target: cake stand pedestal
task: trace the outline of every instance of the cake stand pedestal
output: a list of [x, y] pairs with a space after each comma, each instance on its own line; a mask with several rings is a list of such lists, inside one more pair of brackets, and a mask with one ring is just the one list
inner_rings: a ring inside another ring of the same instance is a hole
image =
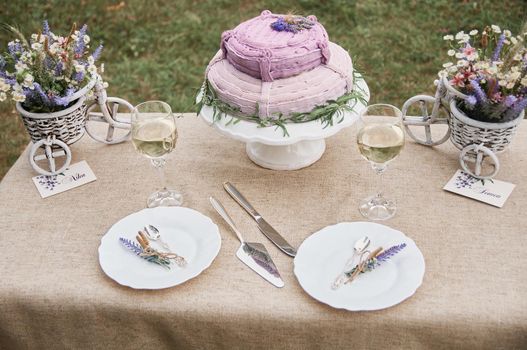
[[[297, 170], [308, 166], [319, 160], [325, 151], [325, 139], [335, 134], [344, 128], [353, 125], [358, 118], [360, 113], [365, 109], [366, 105], [358, 102], [351, 111], [344, 112], [343, 120], [338, 124], [338, 120], [343, 116], [335, 116], [333, 125], [324, 128], [323, 124], [316, 120], [311, 122], [286, 124], [289, 136], [284, 136], [283, 130], [274, 126], [266, 127], [259, 127], [256, 123], [244, 120], [237, 121], [228, 115], [224, 116], [219, 120], [213, 121], [213, 112], [212, 107], [204, 105], [199, 116], [208, 124], [224, 135], [246, 143], [246, 151], [248, 156], [253, 162], [262, 167], [274, 170]], [[369, 101], [369, 89], [364, 79], [356, 79], [355, 84], [365, 92], [365, 100]]]

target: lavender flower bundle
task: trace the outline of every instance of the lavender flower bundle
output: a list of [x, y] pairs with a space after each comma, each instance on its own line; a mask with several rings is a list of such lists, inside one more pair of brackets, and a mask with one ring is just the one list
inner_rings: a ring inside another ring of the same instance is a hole
[[128, 239], [120, 237], [119, 240], [123, 245], [126, 248], [138, 256], [150, 262], [157, 264], [166, 268], [170, 270], [170, 263], [171, 263], [170, 259], [163, 257], [159, 255], [146, 254], [145, 250], [138, 244]]
[[485, 122], [499, 123], [514, 120], [527, 106], [527, 50], [523, 44], [527, 33], [527, 26], [523, 34], [515, 36], [508, 30], [503, 30], [497, 25], [486, 26], [481, 32], [475, 29], [467, 33], [461, 31], [455, 35], [447, 35], [442, 38], [449, 43], [448, 56], [458, 61], [443, 63], [444, 71], [449, 78], [450, 84], [469, 97], [459, 102], [458, 107], [470, 118]]
[[[398, 253], [406, 247], [406, 242], [398, 245], [393, 246], [386, 250], [381, 253], [375, 257], [370, 259], [366, 262], [365, 266], [360, 273], [363, 273], [374, 270], [377, 267], [381, 265], [381, 263], [388, 261], [392, 257]], [[350, 270], [345, 273], [346, 277], [351, 278], [359, 267], [359, 264]]]
[[302, 30], [313, 28], [314, 22], [305, 17], [298, 16], [292, 15], [287, 15], [283, 17], [279, 17], [276, 21], [271, 24], [271, 28], [276, 31], [282, 31], [296, 33]]
[[[87, 25], [82, 26], [78, 31], [74, 24], [68, 36], [64, 37], [54, 34], [50, 29], [48, 23], [44, 21], [42, 29], [36, 34], [32, 34], [29, 40], [17, 29], [6, 24], [4, 28], [16, 35], [16, 39], [8, 43], [7, 51], [0, 56], [0, 101], [5, 101], [9, 95], [13, 101], [22, 103], [23, 108], [31, 112], [55, 112], [66, 108], [71, 104], [70, 97], [85, 86], [96, 75], [98, 70], [95, 63], [99, 58], [103, 47], [100, 45], [90, 54], [89, 49], [90, 38], [87, 33]], [[101, 73], [103, 69], [101, 65]]]

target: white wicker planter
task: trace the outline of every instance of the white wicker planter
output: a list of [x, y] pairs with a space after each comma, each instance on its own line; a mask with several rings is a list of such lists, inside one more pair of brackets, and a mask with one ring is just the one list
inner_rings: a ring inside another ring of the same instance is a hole
[[511, 121], [503, 123], [491, 123], [478, 121], [470, 118], [457, 107], [457, 100], [454, 98], [450, 100], [450, 117], [448, 121], [450, 128], [450, 138], [452, 142], [458, 149], [462, 149], [472, 144], [481, 145], [481, 144], [495, 153], [499, 153], [504, 151], [512, 141], [514, 135], [518, 126], [524, 118], [524, 111], [515, 119]]
[[37, 142], [48, 137], [53, 137], [69, 145], [80, 139], [84, 134], [85, 130], [87, 106], [85, 97], [81, 96], [73, 105], [66, 109], [57, 112], [49, 113], [33, 113], [25, 110], [19, 102], [16, 105], [17, 110], [20, 114], [28, 132], [33, 142]]

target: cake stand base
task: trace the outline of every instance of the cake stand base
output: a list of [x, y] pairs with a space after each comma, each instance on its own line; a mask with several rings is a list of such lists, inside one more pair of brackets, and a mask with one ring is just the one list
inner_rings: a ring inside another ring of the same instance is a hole
[[325, 151], [325, 139], [309, 140], [300, 141], [296, 143], [287, 145], [268, 145], [257, 142], [248, 142], [246, 145], [246, 151], [248, 156], [253, 162], [262, 167], [274, 170], [297, 170], [309, 166], [319, 160]]

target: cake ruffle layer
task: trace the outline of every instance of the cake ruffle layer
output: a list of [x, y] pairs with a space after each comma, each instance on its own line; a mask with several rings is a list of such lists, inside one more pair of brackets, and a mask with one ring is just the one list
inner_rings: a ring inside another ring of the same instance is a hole
[[240, 71], [225, 58], [221, 50], [216, 54], [207, 67], [206, 76], [217, 97], [224, 102], [240, 111], [241, 115], [252, 116], [256, 115], [263, 119], [272, 118], [281, 115], [285, 120], [290, 114], [309, 112], [317, 106], [325, 104], [328, 100], [332, 100], [352, 91], [353, 87], [353, 70], [352, 61], [348, 53], [338, 45], [330, 42], [328, 46], [331, 54], [331, 58], [326, 65], [320, 65], [313, 69], [294, 76], [270, 82], [266, 82]]
[[284, 15], [273, 14], [266, 10], [259, 16], [242, 23], [232, 30], [222, 33], [221, 48], [226, 59], [237, 69], [253, 77], [267, 82], [293, 76], [312, 69], [322, 64], [326, 64], [330, 58], [329, 42], [327, 32], [313, 15], [307, 18], [315, 24], [309, 29], [301, 30], [295, 33], [284, 31], [277, 31], [271, 28], [271, 24]]

